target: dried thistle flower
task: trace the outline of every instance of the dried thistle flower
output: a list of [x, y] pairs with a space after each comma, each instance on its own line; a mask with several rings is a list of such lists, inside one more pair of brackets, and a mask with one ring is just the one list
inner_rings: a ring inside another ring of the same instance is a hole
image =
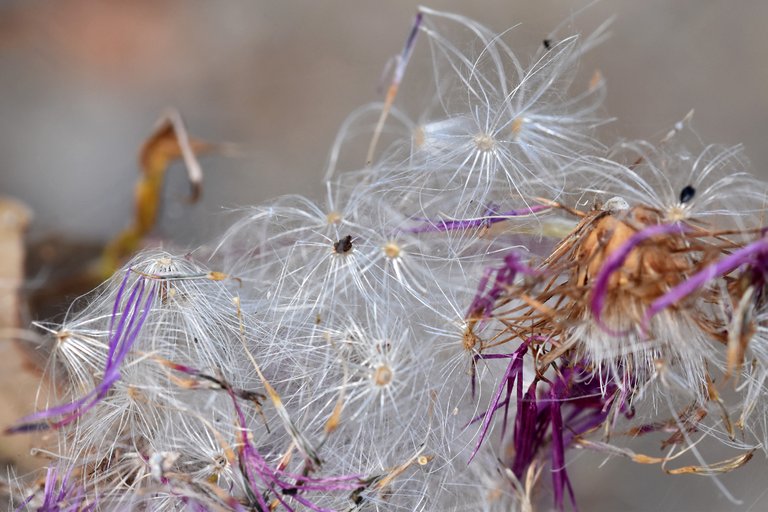
[[[21, 420], [12, 430], [50, 429], [55, 445], [44, 485], [14, 493], [15, 507], [51, 510], [534, 510], [540, 489], [548, 486], [555, 509], [575, 508], [580, 490], [569, 473], [569, 449], [580, 448], [645, 464], [658, 464], [670, 474], [707, 474], [733, 500], [716, 475], [743, 467], [766, 442], [768, 358], [766, 298], [768, 250], [761, 214], [768, 191], [747, 173], [739, 148], [688, 145], [690, 115], [656, 144], [640, 141], [612, 144], [596, 139], [605, 85], [599, 73], [579, 88], [576, 71], [580, 56], [605, 38], [605, 25], [586, 38], [548, 36], [528, 65], [500, 35], [465, 17], [421, 8], [400, 55], [384, 102], [359, 108], [342, 127], [328, 163], [325, 204], [293, 195], [250, 209], [219, 240], [206, 263], [154, 250], [139, 254], [58, 326], [44, 326], [51, 335], [49, 370], [61, 401]], [[430, 50], [430, 98], [412, 111], [398, 103], [421, 42]], [[698, 447], [710, 439], [738, 450], [737, 456], [708, 464]], [[665, 456], [648, 456], [624, 446], [637, 436], [660, 436]], [[342, 172], [341, 155], [366, 136], [363, 167]], [[665, 467], [688, 455], [694, 464]], [[472, 40], [453, 40], [455, 32]]]

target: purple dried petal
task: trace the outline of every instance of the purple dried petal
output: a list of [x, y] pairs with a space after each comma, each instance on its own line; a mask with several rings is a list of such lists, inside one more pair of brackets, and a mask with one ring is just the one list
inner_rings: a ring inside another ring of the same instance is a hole
[[547, 449], [551, 450], [553, 485], [556, 509], [564, 510], [566, 492], [575, 510], [575, 497], [565, 464], [565, 452], [577, 437], [599, 426], [607, 420], [611, 404], [616, 400], [621, 400], [619, 408], [624, 411], [626, 405], [618, 388], [612, 381], [601, 383], [588, 368], [586, 363], [565, 364], [559, 370], [557, 378], [549, 384], [549, 389], [542, 399], [537, 397], [537, 387], [543, 383], [534, 379], [526, 393], [522, 394], [522, 383], [518, 380], [517, 393], [517, 407], [513, 440], [514, 456], [510, 467], [517, 478], [522, 479], [533, 461], [540, 456], [542, 450]]
[[558, 510], [564, 510], [564, 490], [567, 490], [574, 509], [577, 510], [573, 489], [566, 470], [565, 463], [565, 447], [563, 437], [563, 433], [564, 429], [560, 406], [561, 402], [557, 399], [553, 399], [550, 404], [550, 410], [552, 437], [552, 471], [554, 498], [555, 505]]
[[533, 461], [540, 446], [548, 420], [548, 410], [544, 410], [541, 420], [536, 397], [536, 389], [537, 381], [532, 382], [525, 394], [522, 393], [522, 379], [518, 383], [517, 409], [514, 427], [513, 442], [515, 453], [512, 468], [513, 473], [522, 480], [523, 474]]
[[[513, 354], [495, 354], [479, 357], [490, 359], [504, 357], [511, 359], [506, 370], [488, 408], [484, 414], [483, 421], [477, 443], [469, 458], [468, 464], [473, 460], [486, 436], [495, 411], [502, 407], [506, 408], [504, 416], [506, 423], [508, 405], [512, 387], [516, 379], [522, 379], [523, 365], [523, 357], [527, 351], [528, 347], [528, 343], [523, 343]], [[501, 402], [501, 396], [505, 386], [507, 387], [507, 392], [505, 400]]]

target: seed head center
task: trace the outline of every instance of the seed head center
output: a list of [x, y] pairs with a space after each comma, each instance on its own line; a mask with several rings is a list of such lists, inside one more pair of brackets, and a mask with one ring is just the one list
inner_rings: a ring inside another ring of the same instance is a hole
[[473, 351], [474, 348], [480, 341], [478, 337], [471, 328], [467, 328], [464, 332], [462, 338], [462, 344], [464, 349], [469, 352]]
[[674, 206], [669, 209], [667, 213], [667, 217], [669, 221], [678, 221], [685, 220], [688, 216], [687, 210], [686, 210], [685, 206], [679, 205], [681, 206]]
[[480, 133], [474, 137], [474, 142], [477, 148], [481, 151], [485, 152], [489, 152], [494, 150], [496, 146], [496, 140], [490, 134]]
[[394, 376], [394, 372], [390, 366], [386, 364], [381, 364], [375, 368], [374, 372], [373, 377], [374, 382], [377, 386], [382, 387], [388, 386], [392, 381]]
[[383, 251], [387, 258], [394, 259], [400, 256], [401, 252], [401, 248], [397, 243], [393, 242], [388, 242], [383, 246]]

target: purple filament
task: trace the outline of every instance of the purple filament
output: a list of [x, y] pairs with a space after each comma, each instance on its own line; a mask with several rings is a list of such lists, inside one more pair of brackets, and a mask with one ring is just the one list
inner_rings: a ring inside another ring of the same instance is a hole
[[[486, 436], [495, 412], [502, 407], [504, 408], [504, 423], [506, 424], [511, 393], [517, 379], [519, 387], [522, 381], [523, 367], [523, 357], [527, 351], [528, 347], [528, 343], [523, 343], [516, 351], [511, 354], [490, 354], [477, 356], [480, 358], [487, 359], [510, 358], [510, 361], [504, 374], [496, 390], [488, 408], [482, 416], [483, 420], [477, 442], [473, 451], [470, 456], [468, 463], [472, 461], [479, 450]], [[504, 400], [501, 400], [501, 396], [504, 391], [506, 385], [506, 396]], [[478, 417], [469, 422], [472, 423], [476, 421], [481, 417]]]
[[617, 411], [630, 416], [626, 393], [612, 380], [602, 384], [586, 363], [570, 364], [566, 362], [548, 388], [539, 393], [537, 388], [542, 382], [536, 378], [523, 393], [523, 358], [527, 352], [528, 344], [524, 342], [513, 354], [492, 354], [477, 356], [483, 359], [509, 358], [510, 362], [485, 413], [473, 419], [470, 423], [483, 420], [478, 441], [470, 457], [470, 462], [476, 455], [489, 430], [493, 416], [499, 409], [504, 408], [504, 416], [502, 422], [502, 440], [505, 436], [509, 405], [514, 391], [517, 401], [512, 442], [514, 455], [509, 467], [519, 480], [524, 480], [526, 471], [543, 450], [550, 449], [550, 455], [555, 509], [565, 510], [565, 498], [567, 494], [573, 508], [577, 510], [574, 492], [567, 473], [565, 452], [579, 436], [583, 435], [598, 427], [608, 420], [612, 405], [618, 400]]
[[707, 266], [692, 276], [676, 286], [654, 301], [646, 312], [643, 321], [643, 328], [646, 329], [652, 317], [661, 311], [685, 298], [712, 280], [725, 275], [743, 265], [749, 265], [761, 270], [765, 271], [766, 256], [768, 256], [768, 239], [762, 238]]
[[[58, 471], [54, 466], [47, 469], [43, 492], [43, 503], [36, 509], [40, 512], [89, 512], [95, 509], [96, 503], [87, 504], [84, 489], [70, 482], [71, 470], [61, 477], [59, 482]], [[34, 494], [24, 501], [15, 511], [19, 512], [24, 509], [34, 498]]]
[[525, 216], [534, 214], [551, 208], [545, 205], [533, 205], [525, 208], [496, 213], [492, 213], [484, 217], [469, 219], [447, 220], [429, 221], [425, 224], [409, 229], [408, 232], [413, 233], [438, 232], [443, 232], [486, 227], [496, 223], [505, 221], [513, 217]]
[[[122, 313], [115, 329], [115, 319], [118, 315], [130, 273], [130, 269], [122, 282], [117, 294], [110, 324], [110, 334], [109, 347], [102, 382], [84, 396], [72, 402], [47, 409], [22, 418], [17, 425], [8, 428], [5, 433], [19, 433], [49, 428], [58, 429], [72, 422], [90, 410], [107, 395], [111, 388], [120, 378], [120, 367], [135, 342], [150, 311], [155, 293], [154, 283], [147, 288], [145, 278], [141, 277], [134, 283], [128, 298], [122, 308]], [[57, 421], [50, 421], [56, 417], [62, 417]]]
[[[333, 477], [316, 478], [272, 468], [253, 445], [249, 438], [245, 416], [232, 389], [227, 389], [233, 403], [237, 415], [241, 433], [242, 442], [238, 450], [240, 458], [240, 466], [262, 510], [271, 510], [261, 492], [258, 491], [258, 481], [263, 482], [269, 489], [282, 506], [289, 512], [294, 510], [286, 501], [285, 490], [296, 490], [289, 497], [310, 510], [317, 512], [333, 512], [333, 510], [321, 507], [300, 494], [309, 491], [327, 492], [336, 491], [354, 491], [360, 487], [362, 480], [362, 475], [345, 475]], [[286, 480], [294, 480], [293, 484]]]
[[[537, 271], [526, 265], [520, 262], [519, 258], [513, 253], [508, 253], [504, 259], [504, 265], [496, 269], [486, 268], [478, 286], [478, 290], [470, 306], [467, 316], [469, 318], [488, 318], [495, 306], [496, 301], [506, 292], [507, 292], [518, 274], [531, 275], [536, 275]], [[488, 284], [493, 273], [495, 273], [493, 284], [488, 290]]]
[[423, 13], [419, 12], [415, 17], [413, 25], [402, 51], [402, 52], [398, 59], [393, 78], [393, 84], [399, 85], [402, 79], [414, 48], [419, 29], [423, 20]]

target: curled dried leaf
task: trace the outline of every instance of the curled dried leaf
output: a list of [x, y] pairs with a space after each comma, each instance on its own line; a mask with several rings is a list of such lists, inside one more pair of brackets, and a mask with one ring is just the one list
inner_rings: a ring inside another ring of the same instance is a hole
[[746, 351], [755, 329], [751, 312], [751, 307], [755, 290], [753, 286], [749, 286], [743, 294], [733, 314], [727, 338], [727, 367], [726, 378], [738, 373], [743, 365]]
[[169, 110], [157, 123], [153, 132], [143, 145], [140, 151], [139, 163], [141, 168], [141, 176], [135, 187], [135, 216], [131, 225], [124, 230], [108, 244], [103, 253], [101, 269], [105, 278], [111, 275], [119, 266], [122, 261], [139, 249], [142, 240], [156, 225], [161, 203], [162, 187], [167, 169], [176, 159], [183, 158], [191, 188], [190, 202], [198, 201], [202, 189], [203, 173], [196, 156], [215, 149], [217, 145], [189, 136], [180, 114], [174, 110]]
[[750, 451], [735, 457], [711, 464], [704, 466], [698, 466], [692, 465], [674, 469], [665, 469], [665, 472], [672, 475], [689, 474], [693, 474], [705, 476], [710, 476], [729, 472], [741, 467], [751, 460], [755, 450]]

